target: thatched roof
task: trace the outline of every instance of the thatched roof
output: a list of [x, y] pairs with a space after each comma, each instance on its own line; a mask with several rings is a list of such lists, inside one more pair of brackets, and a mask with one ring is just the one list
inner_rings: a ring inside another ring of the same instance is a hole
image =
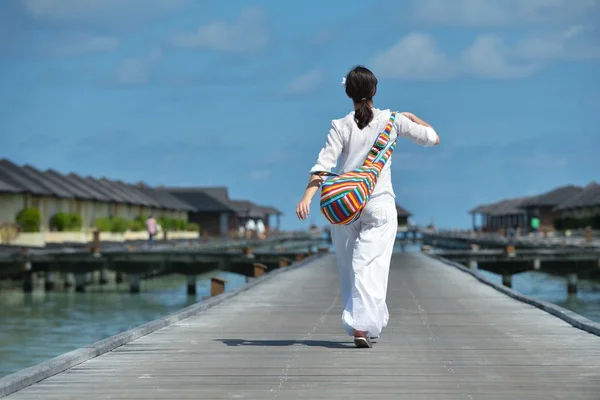
[[569, 185], [560, 187], [539, 195], [533, 196], [521, 204], [521, 207], [527, 208], [532, 207], [550, 206], [555, 207], [568, 201], [578, 195], [583, 189], [582, 187], [573, 185]]
[[581, 208], [595, 207], [600, 206], [600, 183], [592, 182], [585, 187], [575, 196], [554, 208], [555, 210], [560, 211]]
[[167, 194], [157, 193], [156, 189], [148, 187], [141, 187], [116, 180], [105, 178], [82, 177], [74, 173], [64, 174], [54, 170], [41, 171], [29, 165], [19, 166], [6, 159], [0, 159], [0, 192], [17, 193], [28, 193], [36, 195], [62, 198], [119, 203], [181, 211], [187, 211], [195, 209], [191, 205], [181, 202]]
[[492, 216], [519, 215], [523, 214], [524, 210], [520, 208], [522, 203], [529, 199], [529, 197], [518, 197], [520, 198], [505, 199], [498, 202], [479, 206], [468, 212], [471, 214], [475, 214], [477, 213]]

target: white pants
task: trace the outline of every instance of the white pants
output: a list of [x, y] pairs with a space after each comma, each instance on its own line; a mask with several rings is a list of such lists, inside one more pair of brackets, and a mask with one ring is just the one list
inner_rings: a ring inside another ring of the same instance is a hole
[[343, 325], [348, 334], [353, 335], [354, 329], [367, 332], [369, 336], [379, 336], [383, 328], [387, 326], [389, 319], [389, 314], [386, 303], [386, 298], [390, 263], [397, 232], [397, 214], [394, 196], [384, 194], [373, 198], [368, 202], [360, 218], [350, 225], [332, 225], [332, 239], [335, 250], [344, 307], [342, 318]]

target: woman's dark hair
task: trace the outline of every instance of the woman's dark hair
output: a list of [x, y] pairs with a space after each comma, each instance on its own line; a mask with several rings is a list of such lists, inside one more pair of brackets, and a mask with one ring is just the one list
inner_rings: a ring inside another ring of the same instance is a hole
[[356, 66], [346, 75], [345, 88], [346, 94], [352, 99], [354, 103], [359, 105], [354, 114], [355, 120], [358, 126], [361, 130], [369, 124], [373, 118], [373, 112], [370, 105], [373, 97], [376, 93], [378, 81], [374, 74], [368, 69], [363, 66]]

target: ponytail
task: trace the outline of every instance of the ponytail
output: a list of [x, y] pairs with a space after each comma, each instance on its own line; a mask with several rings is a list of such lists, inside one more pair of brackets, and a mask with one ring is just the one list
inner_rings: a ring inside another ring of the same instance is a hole
[[376, 93], [378, 80], [370, 70], [362, 66], [357, 66], [348, 73], [344, 81], [345, 91], [348, 96], [352, 99], [355, 105], [355, 111], [354, 118], [357, 125], [361, 130], [367, 126], [374, 118], [372, 107], [372, 100]]
[[374, 116], [373, 111], [370, 104], [371, 98], [367, 99], [361, 99], [359, 108], [355, 110], [354, 118], [357, 125], [361, 130], [367, 126], [372, 120]]

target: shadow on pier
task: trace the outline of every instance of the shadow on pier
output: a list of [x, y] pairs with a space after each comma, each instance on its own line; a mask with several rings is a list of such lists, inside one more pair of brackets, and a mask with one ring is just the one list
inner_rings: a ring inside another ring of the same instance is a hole
[[341, 342], [318, 340], [257, 340], [235, 339], [215, 339], [221, 342], [227, 346], [231, 347], [246, 346], [271, 347], [284, 347], [296, 345], [299, 345], [311, 347], [319, 347], [333, 349], [340, 349], [355, 348], [354, 342]]

